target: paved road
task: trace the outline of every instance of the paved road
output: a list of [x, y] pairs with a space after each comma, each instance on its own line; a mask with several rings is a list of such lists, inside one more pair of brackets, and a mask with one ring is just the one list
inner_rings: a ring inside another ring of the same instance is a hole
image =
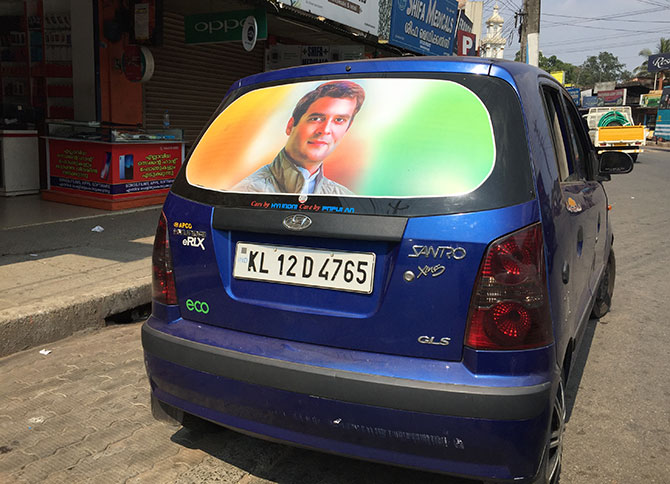
[[[353, 483], [382, 484], [411, 482], [453, 484], [466, 482], [433, 475], [351, 460], [264, 442], [206, 424], [193, 431], [152, 421], [148, 404], [148, 386], [143, 367], [138, 323], [110, 327], [48, 345], [52, 352], [42, 356], [36, 348], [0, 360], [0, 482], [189, 483], [217, 482], [247, 484], [269, 483], [324, 484]], [[670, 152], [655, 151], [643, 154], [631, 175], [619, 177], [607, 185], [616, 232], [617, 278], [613, 311], [600, 321], [591, 321], [579, 357], [580, 363], [568, 386], [570, 417], [567, 427], [563, 484], [670, 483], [670, 363], [667, 347], [669, 333], [667, 309], [670, 251], [666, 242], [670, 231], [670, 202], [667, 195], [670, 182]]]

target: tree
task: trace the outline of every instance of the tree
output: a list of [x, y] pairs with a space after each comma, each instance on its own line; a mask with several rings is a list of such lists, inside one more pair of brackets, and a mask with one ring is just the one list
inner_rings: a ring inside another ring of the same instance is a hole
[[554, 55], [547, 58], [540, 51], [539, 60], [539, 67], [548, 72], [561, 71], [565, 71], [565, 83], [570, 84], [575, 83], [577, 79], [577, 67], [572, 64], [564, 62], [559, 59]]
[[[575, 83], [577, 79], [578, 67], [572, 64], [563, 61], [559, 59], [554, 55], [550, 57], [545, 57], [541, 51], [539, 54], [539, 67], [547, 72], [564, 71], [565, 73], [565, 83], [569, 84], [571, 83]], [[515, 55], [515, 61], [520, 61], [520, 50]]]
[[634, 70], [636, 76], [641, 77], [653, 77], [648, 71], [648, 57], [655, 54], [670, 53], [670, 38], [665, 38], [661, 37], [656, 47], [656, 51], [652, 53], [652, 50], [647, 48], [643, 49], [638, 53], [645, 58], [644, 62]]
[[589, 56], [583, 64], [579, 66], [576, 83], [581, 86], [592, 86], [596, 83], [601, 82], [628, 80], [633, 76], [630, 72], [624, 69], [624, 64], [620, 63], [617, 57], [608, 52], [601, 52], [596, 56]]

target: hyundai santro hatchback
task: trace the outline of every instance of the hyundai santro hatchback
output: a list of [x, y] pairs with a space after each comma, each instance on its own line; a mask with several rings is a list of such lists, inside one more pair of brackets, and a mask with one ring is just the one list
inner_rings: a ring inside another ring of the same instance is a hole
[[313, 65], [258, 74], [235, 83], [194, 147], [166, 199], [156, 235], [153, 259], [153, 312], [141, 331], [155, 417], [180, 419], [191, 414], [244, 433], [336, 454], [488, 481], [555, 482], [559, 476], [565, 415], [564, 386], [575, 350], [590, 315], [600, 317], [610, 308], [615, 272], [612, 232], [603, 180], [633, 168], [629, 155], [612, 152], [597, 160], [574, 104], [562, 86], [545, 72], [523, 64], [485, 59], [422, 57]]

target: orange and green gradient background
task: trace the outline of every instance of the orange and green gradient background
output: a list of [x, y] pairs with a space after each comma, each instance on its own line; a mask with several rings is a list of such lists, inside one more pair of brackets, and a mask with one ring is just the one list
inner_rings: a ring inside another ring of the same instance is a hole
[[[361, 85], [366, 93], [366, 100], [347, 133], [324, 163], [324, 172], [327, 177], [351, 189], [358, 197], [407, 197], [452, 196], [471, 192], [483, 183], [492, 172], [496, 156], [495, 142], [489, 114], [481, 100], [470, 90], [454, 82], [441, 80], [376, 78], [372, 79], [350, 79]], [[287, 141], [285, 129], [294, 107], [303, 95], [320, 85], [323, 81], [312, 81], [259, 89], [249, 92], [237, 99], [214, 120], [193, 152], [186, 168], [187, 179], [190, 184], [213, 190], [225, 191], [262, 166], [271, 162]]]

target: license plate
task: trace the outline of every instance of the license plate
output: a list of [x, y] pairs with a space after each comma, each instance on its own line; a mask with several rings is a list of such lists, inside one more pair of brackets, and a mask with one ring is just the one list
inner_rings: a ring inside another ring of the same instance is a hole
[[296, 247], [275, 246], [242, 242], [237, 242], [233, 271], [235, 278], [344, 291], [370, 294], [373, 288], [375, 253], [348, 252]]

